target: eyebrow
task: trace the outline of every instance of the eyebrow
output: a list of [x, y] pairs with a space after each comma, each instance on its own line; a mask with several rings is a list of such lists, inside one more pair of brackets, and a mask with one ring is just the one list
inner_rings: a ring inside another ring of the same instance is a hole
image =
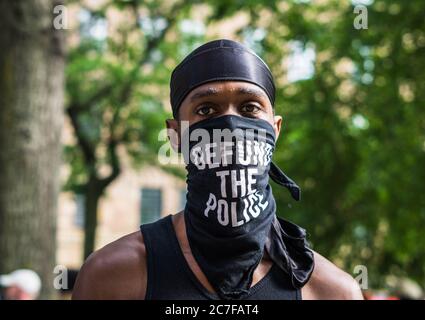
[[[251, 95], [255, 96], [259, 98], [263, 98], [267, 99], [268, 97], [262, 90], [258, 89], [244, 87], [240, 87], [235, 91], [240, 95]], [[204, 90], [194, 93], [190, 99], [191, 101], [192, 102], [198, 99], [206, 97], [218, 95], [221, 91], [217, 89], [212, 87], [210, 87]]]
[[237, 89], [237, 93], [241, 95], [251, 95], [255, 96], [259, 98], [263, 98], [267, 99], [268, 97], [262, 90], [258, 89], [244, 87], [240, 87]]
[[210, 87], [206, 89], [198, 92], [192, 95], [191, 99], [190, 97], [191, 102], [192, 102], [197, 99], [202, 98], [219, 94], [219, 90], [216, 89], [212, 87]]

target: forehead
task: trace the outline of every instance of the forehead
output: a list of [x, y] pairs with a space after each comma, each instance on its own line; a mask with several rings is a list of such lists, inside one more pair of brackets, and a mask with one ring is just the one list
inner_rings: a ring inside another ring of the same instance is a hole
[[184, 100], [183, 104], [187, 102], [192, 102], [198, 99], [208, 97], [221, 96], [224, 94], [228, 95], [247, 96], [251, 96], [259, 99], [263, 99], [270, 103], [270, 101], [267, 95], [263, 89], [259, 86], [255, 84], [243, 81], [217, 81], [204, 84], [192, 90]]

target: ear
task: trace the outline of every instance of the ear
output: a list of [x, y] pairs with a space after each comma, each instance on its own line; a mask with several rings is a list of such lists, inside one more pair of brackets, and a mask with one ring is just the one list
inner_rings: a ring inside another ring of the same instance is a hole
[[167, 119], [166, 121], [167, 133], [171, 146], [175, 152], [179, 152], [180, 139], [179, 134], [179, 125], [178, 120], [174, 119]]
[[275, 133], [276, 139], [277, 140], [279, 136], [280, 133], [283, 120], [281, 116], [277, 115], [275, 115], [274, 118], [274, 125], [273, 125]]

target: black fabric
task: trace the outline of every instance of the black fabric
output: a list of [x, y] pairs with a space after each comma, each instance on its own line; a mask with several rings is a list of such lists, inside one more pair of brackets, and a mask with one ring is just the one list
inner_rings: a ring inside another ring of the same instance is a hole
[[[187, 234], [193, 255], [215, 290], [222, 299], [242, 299], [248, 295], [253, 273], [261, 260], [266, 247], [271, 258], [281, 269], [289, 274], [295, 287], [301, 287], [308, 279], [313, 269], [313, 254], [306, 243], [304, 230], [294, 225], [298, 232], [297, 241], [287, 236], [279, 226], [276, 215], [276, 206], [269, 181], [270, 164], [275, 145], [274, 129], [267, 121], [229, 115], [199, 121], [189, 127], [189, 156], [184, 157], [189, 160], [187, 164], [187, 201], [185, 209], [185, 221]], [[273, 164], [273, 177], [281, 185], [287, 187], [295, 198], [299, 198], [300, 188]], [[285, 245], [285, 241], [292, 242], [290, 246]], [[210, 159], [211, 154], [216, 155]]]
[[[171, 214], [155, 222], [141, 225], [141, 231], [143, 236], [146, 249], [147, 261], [147, 284], [145, 300], [216, 300], [220, 298], [217, 294], [211, 293], [201, 284], [189, 267], [179, 245], [172, 222]], [[293, 287], [291, 280], [286, 273], [281, 270], [275, 263], [264, 278], [263, 278], [251, 288], [250, 293], [244, 298], [247, 300], [301, 300], [301, 290]], [[288, 234], [292, 231], [290, 227], [287, 231], [288, 222], [282, 219], [278, 219]]]
[[282, 186], [287, 188], [290, 192], [292, 197], [297, 201], [299, 201], [301, 197], [301, 191], [297, 184], [283, 172], [276, 164], [272, 162], [270, 166], [269, 177], [276, 183]]
[[262, 59], [252, 51], [241, 44], [231, 40], [222, 39], [209, 42], [196, 49], [183, 60], [174, 70], [171, 76], [170, 87], [170, 99], [174, 117], [177, 118], [178, 110], [182, 102], [191, 90], [207, 82], [227, 80], [244, 81], [255, 84], [263, 89], [268, 96], [272, 105], [274, 105], [275, 97], [275, 89], [273, 77], [268, 67]]

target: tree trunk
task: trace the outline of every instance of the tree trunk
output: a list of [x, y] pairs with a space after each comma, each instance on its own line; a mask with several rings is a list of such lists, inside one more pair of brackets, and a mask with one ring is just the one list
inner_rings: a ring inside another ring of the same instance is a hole
[[54, 30], [53, 25], [53, 9], [57, 2], [50, 0], [15, 1], [0, 0], [0, 230], [0, 273], [7, 273], [19, 268], [29, 268], [35, 270], [43, 280], [42, 298], [54, 297], [53, 278], [53, 271], [55, 263], [57, 198], [59, 189], [59, 174], [61, 143], [60, 139], [63, 116], [63, 89], [64, 75], [63, 30]]
[[91, 177], [87, 185], [87, 189], [85, 194], [84, 227], [84, 260], [94, 251], [96, 238], [97, 216], [98, 204], [102, 193], [97, 178]]

